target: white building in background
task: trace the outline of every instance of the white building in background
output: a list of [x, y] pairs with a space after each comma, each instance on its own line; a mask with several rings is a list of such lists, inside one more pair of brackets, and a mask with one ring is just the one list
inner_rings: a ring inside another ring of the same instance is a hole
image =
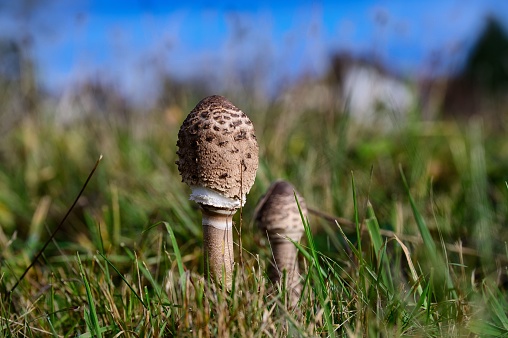
[[358, 122], [367, 123], [380, 122], [385, 127], [395, 126], [406, 118], [416, 101], [416, 97], [408, 84], [392, 76], [383, 73], [374, 66], [362, 64], [353, 64], [344, 70], [343, 78], [341, 80], [341, 93], [342, 99], [346, 102], [345, 106], [352, 118]]
[[306, 111], [312, 110], [316, 112], [331, 113], [329, 112], [347, 113], [354, 122], [369, 125], [374, 125], [387, 129], [395, 128], [403, 122], [414, 107], [418, 99], [418, 95], [408, 83], [384, 71], [379, 67], [368, 62], [346, 58], [343, 60], [338, 58], [335, 66], [339, 68], [330, 72], [334, 74], [332, 80], [320, 79], [316, 80], [310, 79], [304, 80], [287, 90], [281, 97], [281, 101], [284, 107], [292, 111], [296, 114]]

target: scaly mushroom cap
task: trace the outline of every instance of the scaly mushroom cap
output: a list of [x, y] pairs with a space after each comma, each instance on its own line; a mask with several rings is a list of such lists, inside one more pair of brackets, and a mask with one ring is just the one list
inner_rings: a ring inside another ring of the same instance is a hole
[[254, 182], [258, 165], [258, 146], [252, 122], [243, 112], [222, 96], [214, 95], [202, 99], [189, 114], [183, 123], [179, 131], [177, 145], [180, 149], [176, 152], [180, 160], [176, 162], [183, 181], [193, 189], [192, 199], [202, 204], [220, 207], [223, 199], [233, 203], [235, 208], [245, 201], [245, 196], [250, 190]]
[[[293, 240], [298, 241], [303, 233], [304, 229], [298, 206], [296, 202], [294, 194], [295, 190], [291, 184], [285, 181], [279, 180], [272, 184], [265, 195], [257, 205], [255, 219], [259, 229], [264, 232], [267, 232], [271, 240], [287, 236]], [[297, 193], [296, 193], [303, 215], [307, 217], [307, 208], [304, 199]]]

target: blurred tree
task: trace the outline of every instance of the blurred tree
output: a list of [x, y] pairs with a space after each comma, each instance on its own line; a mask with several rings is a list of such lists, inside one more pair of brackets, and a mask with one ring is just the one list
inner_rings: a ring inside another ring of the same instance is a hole
[[0, 116], [3, 122], [0, 128], [0, 132], [4, 132], [7, 127], [24, 116], [31, 115], [35, 113], [39, 96], [35, 73], [35, 68], [33, 63], [19, 43], [12, 39], [0, 40], [0, 104], [2, 108], [0, 111]]
[[481, 88], [494, 92], [505, 90], [508, 88], [508, 37], [503, 28], [497, 20], [491, 17], [487, 21], [485, 29], [475, 45], [472, 49], [466, 62], [464, 69], [463, 76]]
[[505, 125], [504, 121], [507, 117], [506, 104], [508, 100], [508, 36], [500, 23], [495, 19], [489, 16], [483, 30], [470, 51], [460, 72], [451, 78], [446, 80], [446, 88], [443, 88], [444, 95], [441, 110], [445, 117], [464, 118], [479, 115], [483, 116], [486, 122], [501, 128]]
[[11, 40], [0, 40], [0, 79], [13, 81], [14, 80], [19, 79], [21, 72], [21, 50], [18, 45], [18, 44]]
[[0, 102], [1, 106], [0, 117], [4, 121], [0, 126], [0, 133], [5, 136], [5, 131], [11, 128], [13, 123], [27, 116], [35, 115], [39, 105], [40, 96], [36, 74], [36, 68], [31, 55], [34, 29], [40, 31], [40, 23], [34, 23], [34, 12], [42, 7], [48, 2], [44, 0], [39, 1], [31, 0], [21, 0], [19, 1], [6, 1], [0, 2], [0, 8], [4, 16], [10, 17], [15, 23], [5, 32], [0, 39]]

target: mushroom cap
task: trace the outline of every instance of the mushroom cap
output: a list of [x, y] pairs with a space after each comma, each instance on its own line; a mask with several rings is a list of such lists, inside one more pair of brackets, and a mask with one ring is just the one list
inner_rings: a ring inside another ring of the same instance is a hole
[[299, 210], [294, 195], [295, 191], [303, 214], [306, 218], [307, 214], [307, 208], [304, 200], [289, 182], [279, 180], [272, 183], [267, 192], [261, 199], [256, 207], [255, 220], [260, 230], [268, 233], [269, 237], [279, 234], [281, 236], [287, 236], [294, 240], [299, 240], [304, 231], [304, 228]]
[[[258, 165], [258, 146], [253, 125], [248, 116], [222, 96], [214, 95], [202, 99], [185, 119], [179, 131], [177, 144], [179, 148], [177, 152], [179, 160], [176, 162], [183, 181], [195, 190], [202, 188], [216, 192], [234, 202], [244, 203], [246, 195], [250, 190], [254, 182]], [[220, 206], [214, 202], [201, 198], [203, 189], [201, 189], [200, 196], [194, 199], [199, 203]]]

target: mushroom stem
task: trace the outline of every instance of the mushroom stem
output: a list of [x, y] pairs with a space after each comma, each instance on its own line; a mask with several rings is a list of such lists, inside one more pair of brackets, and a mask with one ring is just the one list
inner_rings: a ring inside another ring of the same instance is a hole
[[289, 288], [293, 288], [299, 285], [299, 269], [297, 257], [297, 250], [294, 244], [286, 238], [280, 238], [280, 240], [271, 240], [270, 242], [273, 254], [273, 261], [269, 269], [269, 276], [273, 283], [277, 283], [282, 279], [283, 271], [286, 270], [287, 276], [287, 285]]
[[[259, 229], [266, 233], [273, 253], [271, 265], [268, 269], [268, 274], [271, 280], [275, 284], [279, 284], [284, 283], [283, 287], [289, 291], [289, 300], [292, 307], [296, 306], [302, 290], [297, 259], [298, 251], [294, 243], [300, 241], [304, 230], [301, 218], [301, 212], [305, 215], [308, 213], [304, 199], [295, 191], [293, 186], [288, 182], [280, 180], [273, 183], [258, 204], [256, 208], [256, 221]], [[281, 282], [284, 269], [286, 272], [286, 280]], [[300, 209], [295, 200], [295, 193], [300, 205]]]
[[227, 215], [212, 211], [202, 206], [202, 223], [204, 238], [204, 264], [205, 276], [210, 276], [211, 280], [216, 281], [230, 291], [232, 284], [233, 267], [234, 261], [233, 242], [232, 219], [234, 212], [228, 211]]

